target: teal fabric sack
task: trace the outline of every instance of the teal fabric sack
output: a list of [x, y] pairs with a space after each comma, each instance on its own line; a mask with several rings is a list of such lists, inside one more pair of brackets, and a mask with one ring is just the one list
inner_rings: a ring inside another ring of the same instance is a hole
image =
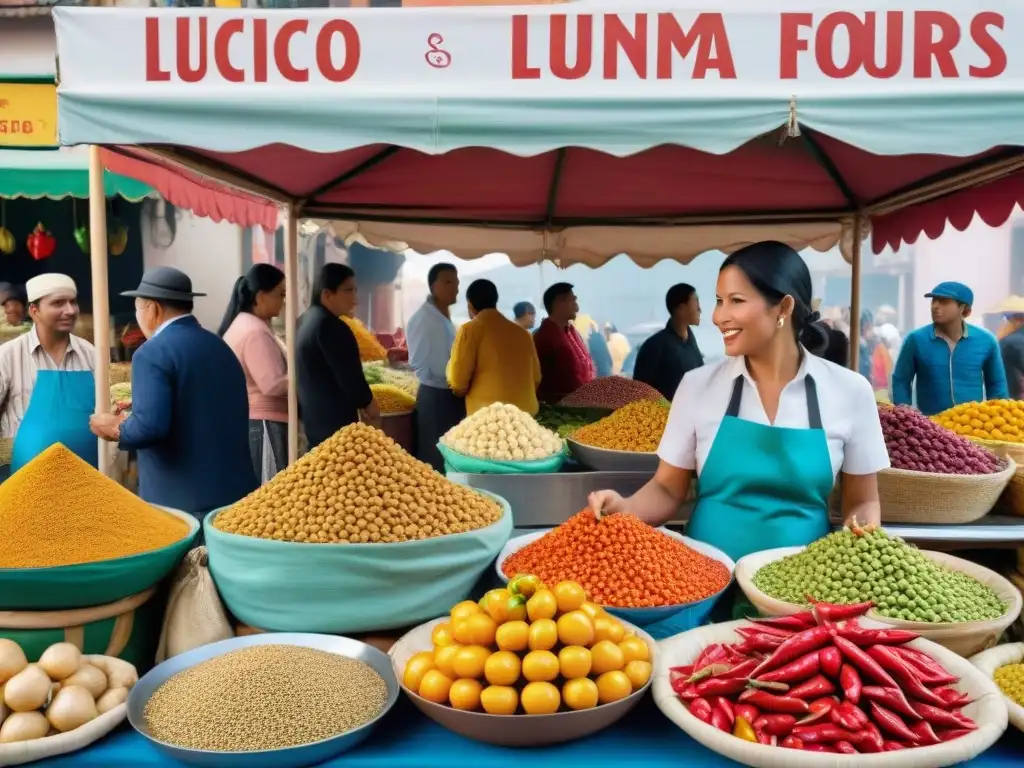
[[561, 452], [545, 459], [526, 461], [504, 461], [483, 459], [467, 456], [439, 443], [437, 447], [443, 458], [448, 469], [457, 472], [471, 474], [545, 474], [558, 472], [566, 461], [568, 454], [567, 448], [563, 447]]
[[418, 541], [382, 544], [314, 544], [272, 541], [222, 532], [212, 525], [220, 509], [207, 515], [204, 526], [210, 571], [226, 607], [243, 623], [262, 630], [343, 634], [392, 629], [418, 624], [446, 613], [456, 603], [467, 598], [483, 572], [488, 569], [509, 538], [514, 524], [508, 502], [492, 495], [503, 507], [502, 519], [484, 529]]

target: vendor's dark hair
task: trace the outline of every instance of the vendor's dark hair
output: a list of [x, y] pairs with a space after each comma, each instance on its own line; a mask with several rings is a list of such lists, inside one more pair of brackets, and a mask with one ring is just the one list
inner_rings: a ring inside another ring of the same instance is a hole
[[678, 283], [669, 288], [665, 298], [667, 310], [670, 316], [675, 312], [677, 308], [687, 303], [696, 292], [695, 286], [685, 283]]
[[571, 283], [561, 282], [552, 285], [546, 289], [543, 295], [543, 304], [547, 313], [550, 314], [556, 300], [564, 296], [572, 294], [574, 287]]
[[484, 279], [479, 279], [471, 283], [466, 292], [466, 299], [472, 306], [475, 311], [479, 312], [484, 310], [496, 308], [498, 301], [498, 292], [496, 286], [492, 281]]
[[457, 274], [456, 266], [450, 263], [442, 262], [432, 266], [428, 272], [427, 280], [428, 288], [432, 289], [436, 281], [446, 272], [450, 271]]
[[237, 316], [243, 312], [251, 312], [255, 304], [258, 292], [272, 292], [285, 278], [284, 273], [275, 266], [263, 263], [255, 264], [242, 276], [236, 279], [226, 311], [219, 328], [218, 335], [223, 336]]
[[735, 267], [741, 270], [771, 307], [779, 305], [787, 294], [794, 299], [794, 307], [790, 323], [798, 343], [803, 344], [812, 354], [819, 354], [827, 348], [829, 339], [826, 328], [818, 322], [819, 314], [811, 309], [812, 297], [812, 282], [810, 272], [805, 262], [792, 247], [777, 241], [761, 241], [737, 250], [724, 260], [720, 271], [730, 267]]
[[355, 277], [355, 272], [347, 265], [332, 262], [323, 265], [313, 284], [311, 299], [311, 306], [321, 306], [321, 296], [323, 291], [335, 292], [346, 280]]

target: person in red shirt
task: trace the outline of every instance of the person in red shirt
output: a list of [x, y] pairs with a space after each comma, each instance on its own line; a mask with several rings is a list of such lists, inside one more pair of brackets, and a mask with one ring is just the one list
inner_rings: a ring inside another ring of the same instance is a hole
[[542, 378], [538, 393], [541, 402], [555, 403], [596, 377], [595, 367], [582, 337], [572, 323], [580, 309], [572, 284], [556, 283], [548, 288], [543, 295], [543, 302], [547, 315], [534, 335], [534, 341], [541, 367]]

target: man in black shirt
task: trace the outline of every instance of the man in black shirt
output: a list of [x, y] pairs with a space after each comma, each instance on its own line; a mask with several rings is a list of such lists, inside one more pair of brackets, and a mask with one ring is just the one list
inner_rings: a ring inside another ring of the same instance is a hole
[[699, 324], [701, 313], [699, 301], [695, 288], [689, 284], [682, 283], [671, 286], [666, 295], [666, 305], [670, 318], [665, 328], [644, 341], [637, 355], [633, 378], [653, 386], [668, 400], [672, 399], [685, 373], [704, 364], [704, 360], [690, 326]]

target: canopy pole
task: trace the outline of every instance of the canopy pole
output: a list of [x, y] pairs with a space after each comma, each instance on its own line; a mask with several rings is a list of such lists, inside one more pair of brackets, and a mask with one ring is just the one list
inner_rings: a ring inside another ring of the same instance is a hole
[[861, 331], [861, 277], [862, 255], [862, 239], [861, 235], [864, 218], [863, 214], [858, 213], [853, 219], [853, 238], [851, 250], [851, 294], [850, 317], [850, 368], [855, 371], [859, 371], [859, 346]]
[[293, 204], [288, 206], [285, 228], [284, 248], [286, 297], [285, 302], [285, 321], [286, 355], [288, 379], [288, 462], [291, 464], [298, 460], [299, 444], [296, 354], [296, 337], [299, 293], [297, 260], [298, 240], [298, 216], [297, 207]]
[[[108, 275], [108, 251], [104, 171], [99, 146], [91, 145], [89, 151], [89, 217], [93, 328], [96, 354], [95, 387], [95, 413], [109, 413], [111, 409], [109, 371], [111, 359], [110, 350], [110, 321]], [[98, 470], [107, 476], [111, 474], [112, 453], [110, 444], [100, 438], [98, 456]]]

